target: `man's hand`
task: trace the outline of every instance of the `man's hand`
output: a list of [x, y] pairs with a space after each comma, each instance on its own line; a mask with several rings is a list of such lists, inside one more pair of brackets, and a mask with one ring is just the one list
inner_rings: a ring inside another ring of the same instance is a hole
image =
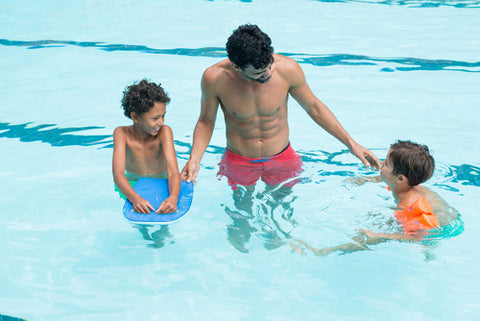
[[186, 180], [184, 181], [191, 182], [191, 181], [195, 182], [197, 176], [200, 168], [200, 163], [194, 160], [190, 159], [189, 160], [184, 167], [181, 173], [181, 180]]
[[370, 151], [362, 146], [358, 144], [357, 144], [350, 149], [351, 153], [361, 160], [364, 165], [368, 168], [375, 168], [376, 170], [380, 170], [381, 166], [381, 164], [377, 157]]

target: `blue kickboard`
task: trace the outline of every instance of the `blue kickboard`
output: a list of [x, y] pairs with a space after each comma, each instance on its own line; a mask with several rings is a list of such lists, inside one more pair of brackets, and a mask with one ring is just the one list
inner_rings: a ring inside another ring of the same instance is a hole
[[[177, 207], [177, 211], [173, 213], [159, 214], [153, 211], [149, 214], [134, 212], [132, 203], [127, 199], [123, 208], [123, 214], [128, 221], [139, 224], [164, 224], [162, 225], [173, 223], [185, 216], [190, 208], [193, 198], [193, 182], [181, 181], [181, 187]], [[160, 205], [169, 195], [168, 179], [159, 179], [140, 177], [133, 188], [140, 196], [149, 202], [155, 209], [158, 209]]]

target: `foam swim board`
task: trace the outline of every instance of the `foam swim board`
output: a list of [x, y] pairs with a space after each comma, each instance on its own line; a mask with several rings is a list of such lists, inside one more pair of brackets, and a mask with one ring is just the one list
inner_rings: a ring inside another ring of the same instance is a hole
[[[173, 213], [159, 214], [153, 211], [149, 214], [138, 213], [133, 210], [133, 204], [127, 199], [123, 208], [123, 214], [128, 221], [139, 224], [168, 224], [176, 222], [186, 215], [191, 205], [193, 198], [193, 182], [181, 181], [181, 185], [177, 207], [177, 211]], [[159, 179], [140, 177], [133, 188], [140, 196], [149, 202], [155, 209], [158, 209], [160, 205], [169, 195], [168, 179]]]

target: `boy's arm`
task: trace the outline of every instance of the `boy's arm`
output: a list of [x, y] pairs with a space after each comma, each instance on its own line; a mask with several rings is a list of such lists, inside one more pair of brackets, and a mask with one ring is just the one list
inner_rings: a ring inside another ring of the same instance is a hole
[[171, 128], [167, 125], [163, 125], [160, 131], [162, 147], [164, 152], [167, 168], [168, 181], [170, 196], [165, 200], [162, 203], [156, 211], [158, 213], [171, 213], [177, 211], [177, 206], [181, 183], [177, 160], [174, 146], [173, 135]]
[[114, 182], [116, 185], [128, 199], [132, 202], [134, 211], [147, 214], [154, 210], [153, 206], [147, 201], [140, 197], [133, 189], [125, 176], [126, 148], [126, 138], [123, 132], [122, 128], [119, 127], [114, 130], [113, 138], [114, 142], [113, 152], [112, 171]]
[[355, 177], [347, 179], [345, 180], [348, 182], [360, 186], [366, 183], [367, 182], [378, 183], [382, 181], [381, 176], [379, 175], [375, 176], [368, 177], [370, 176], [359, 177]]
[[183, 169], [180, 177], [188, 182], [196, 180], [200, 167], [200, 161], [208, 145], [212, 135], [215, 123], [218, 107], [220, 102], [215, 92], [214, 86], [216, 81], [215, 76], [215, 70], [209, 68], [203, 73], [201, 84], [202, 95], [201, 100], [201, 112], [194, 131], [193, 142], [190, 157]]

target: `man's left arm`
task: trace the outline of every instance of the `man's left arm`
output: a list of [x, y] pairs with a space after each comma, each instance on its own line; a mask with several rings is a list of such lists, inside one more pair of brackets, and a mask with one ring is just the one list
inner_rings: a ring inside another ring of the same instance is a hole
[[297, 62], [292, 59], [288, 59], [290, 65], [286, 74], [291, 84], [289, 92], [291, 95], [302, 107], [315, 122], [329, 133], [335, 137], [346, 146], [348, 147], [352, 154], [359, 158], [365, 166], [375, 168], [378, 170], [381, 166], [379, 161], [373, 153], [356, 142], [341, 125], [329, 108], [318, 99], [313, 93], [307, 83], [303, 71]]

